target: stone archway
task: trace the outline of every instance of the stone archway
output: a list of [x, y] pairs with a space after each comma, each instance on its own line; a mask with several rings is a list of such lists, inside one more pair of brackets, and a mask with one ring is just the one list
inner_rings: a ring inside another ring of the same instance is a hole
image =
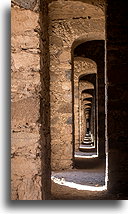
[[[93, 38], [104, 37], [104, 15], [103, 11], [95, 6], [88, 4], [84, 3], [80, 2], [72, 2], [68, 1], [66, 2], [53, 2], [48, 5], [49, 14], [49, 40], [50, 62], [50, 78], [55, 80], [50, 82], [50, 86], [51, 120], [51, 159], [52, 169], [56, 170], [61, 169], [71, 168], [72, 166], [72, 128], [73, 115], [72, 114], [72, 69], [71, 65], [72, 61], [72, 57], [71, 53], [75, 44], [74, 41], [77, 41], [81, 36], [87, 41]], [[84, 12], [80, 10], [82, 6], [85, 8]], [[92, 14], [89, 20], [90, 15], [88, 14]], [[72, 14], [72, 8], [74, 9]], [[81, 19], [78, 17], [84, 17]]]

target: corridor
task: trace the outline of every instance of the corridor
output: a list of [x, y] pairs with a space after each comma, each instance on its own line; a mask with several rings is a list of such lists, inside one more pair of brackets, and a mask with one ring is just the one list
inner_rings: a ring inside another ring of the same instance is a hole
[[11, 129], [11, 196], [12, 200], [51, 200], [103, 199], [116, 199], [127, 198], [128, 192], [128, 98], [128, 91], [127, 70], [128, 66], [127, 29], [128, 25], [126, 2], [107, 0], [31, 0], [16, 0], [11, 2], [11, 21], [12, 25], [11, 34], [11, 79]]
[[[52, 196], [54, 201], [55, 197], [57, 199], [62, 199], [66, 198], [68, 193], [68, 199], [72, 199], [72, 194], [74, 194], [75, 199], [81, 199], [81, 197], [86, 200], [87, 194], [83, 195], [84, 191], [95, 191], [94, 195], [92, 194], [93, 197], [99, 198], [100, 196], [99, 191], [101, 191], [105, 192], [106, 188], [105, 183], [105, 161], [98, 158], [98, 155], [95, 150], [94, 144], [89, 134], [86, 134], [84, 141], [80, 144], [78, 152], [75, 152], [74, 159], [74, 165], [73, 169], [69, 170], [57, 171], [53, 171], [51, 176], [52, 182]], [[77, 197], [73, 192], [77, 190], [79, 190], [77, 193]], [[63, 193], [62, 195], [62, 191], [59, 190], [62, 188], [63, 189]]]
[[[54, 7], [54, 17], [50, 15], [50, 24], [49, 28], [52, 35], [56, 34], [62, 39], [65, 34], [64, 42], [65, 40], [64, 46], [56, 47], [56, 51], [61, 50], [61, 54], [59, 58], [59, 63], [57, 62], [57, 58], [53, 58], [50, 67], [52, 71], [51, 76], [50, 91], [51, 101], [51, 161], [52, 171], [51, 175], [52, 185], [52, 193], [53, 197], [61, 197], [61, 191], [59, 196], [56, 195], [59, 188], [59, 186], [68, 187], [68, 194], [70, 198], [70, 188], [81, 191], [96, 191], [98, 192], [107, 190], [107, 166], [105, 138], [105, 40], [104, 42], [105, 34], [104, 23], [105, 19], [103, 11], [95, 6], [87, 4], [87, 8], [84, 15], [81, 11], [81, 6], [85, 7], [86, 3], [78, 2], [69, 2], [65, 4], [65, 6], [63, 1], [63, 10], [65, 10], [65, 16], [61, 11], [61, 5], [56, 3], [51, 4], [48, 10], [52, 12]], [[92, 28], [87, 28], [86, 20], [78, 19], [82, 24], [80, 29], [78, 26], [77, 19], [72, 19], [74, 17], [78, 16], [78, 10], [81, 16], [87, 16], [88, 12], [93, 18], [87, 20]], [[97, 25], [91, 22], [91, 20], [96, 18], [98, 15], [97, 24], [101, 24], [97, 33]], [[51, 57], [55, 55], [55, 50], [51, 44], [50, 46], [50, 55]], [[60, 27], [59, 33], [57, 26], [63, 23], [65, 31]], [[71, 15], [71, 4], [74, 5], [73, 17]], [[53, 73], [56, 73], [56, 78], [52, 82], [53, 77]], [[81, 37], [79, 30], [83, 32]], [[70, 34], [67, 29], [66, 25], [70, 30]], [[65, 19], [68, 20], [68, 24], [66, 24]], [[57, 75], [59, 70], [61, 75]], [[63, 188], [63, 194], [66, 194]], [[74, 31], [72, 31], [72, 26], [73, 26]], [[53, 187], [56, 183], [56, 188]], [[67, 11], [67, 4], [69, 6]], [[59, 17], [57, 16], [59, 10]], [[54, 20], [56, 17], [56, 23]]]

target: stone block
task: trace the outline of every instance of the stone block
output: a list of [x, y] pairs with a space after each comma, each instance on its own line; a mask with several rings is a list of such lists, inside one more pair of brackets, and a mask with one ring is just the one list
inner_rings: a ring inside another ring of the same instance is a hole
[[39, 138], [40, 140], [40, 136], [39, 134], [27, 133], [14, 133], [12, 134], [11, 145], [12, 143], [11, 155], [12, 159], [11, 160], [11, 176], [12, 182], [11, 186], [12, 190], [12, 194], [11, 199], [14, 200], [41, 200], [41, 157], [41, 152], [40, 143]]
[[23, 69], [28, 70], [30, 69], [34, 71], [39, 71], [40, 67], [40, 58], [39, 54], [28, 53], [24, 51], [23, 51], [19, 53], [13, 53], [12, 55], [12, 59], [14, 63], [14, 66], [16, 70], [20, 69], [25, 70]]
[[12, 8], [11, 11], [11, 31], [12, 35], [17, 35], [26, 34], [34, 32], [35, 29], [39, 28], [39, 24], [38, 22], [39, 18], [39, 14], [29, 10], [23, 10], [16, 8]]
[[65, 103], [65, 102], [61, 105], [60, 106], [58, 110], [58, 112], [63, 114], [64, 113], [72, 113], [72, 107], [71, 103]]
[[67, 62], [71, 59], [71, 55], [70, 51], [64, 50], [66, 51], [63, 51], [61, 55], [59, 57], [60, 62], [62, 63]]
[[[30, 35], [18, 35], [12, 36], [11, 41], [11, 45], [14, 51], [15, 49], [15, 52], [19, 50], [17, 49], [20, 49], [28, 51], [33, 53], [34, 52], [38, 53], [39, 52], [38, 48], [39, 50], [39, 38], [37, 34], [38, 33], [33, 33]], [[37, 49], [38, 50], [33, 50], [33, 49]], [[29, 49], [31, 50], [28, 50]]]
[[[52, 2], [49, 6], [50, 16], [52, 20], [67, 19], [78, 19], [82, 17], [84, 19], [89, 19], [89, 20], [94, 18], [98, 18], [103, 16], [103, 11], [99, 8], [90, 4], [86, 5], [84, 3], [78, 2], [72, 2], [72, 5], [70, 2], [66, 2], [66, 5], [65, 2]], [[83, 14], [84, 12], [84, 16]]]
[[25, 99], [29, 97], [36, 97], [40, 94], [41, 88], [40, 78], [40, 74], [35, 72], [18, 72], [18, 71], [13, 73], [12, 78], [13, 78], [11, 84], [12, 82], [12, 87], [11, 85], [12, 91], [12, 95], [11, 97], [13, 102], [16, 102], [21, 99]]
[[58, 48], [59, 47], [63, 47], [63, 42], [61, 38], [54, 35], [50, 37], [50, 45], [54, 45]]
[[63, 82], [62, 85], [62, 89], [66, 91], [71, 91], [71, 82]]
[[23, 7], [23, 8], [32, 10], [35, 6], [37, 2], [37, 0], [12, 0], [12, 2], [13, 2], [21, 7]]
[[36, 129], [38, 125], [38, 121], [40, 117], [40, 102], [39, 98], [38, 98], [28, 97], [30, 98], [20, 100], [16, 102], [12, 102], [11, 107], [12, 108], [11, 113], [12, 128], [13, 130], [14, 131], [18, 129], [18, 130], [22, 130], [23, 127], [27, 129], [27, 127], [33, 126], [31, 127], [33, 127], [31, 131], [34, 129]]

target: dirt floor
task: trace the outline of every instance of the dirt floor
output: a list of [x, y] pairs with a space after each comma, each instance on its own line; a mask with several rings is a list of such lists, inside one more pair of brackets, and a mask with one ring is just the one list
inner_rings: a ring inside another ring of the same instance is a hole
[[119, 194], [108, 193], [108, 191], [106, 190], [98, 192], [100, 191], [96, 191], [80, 190], [78, 190], [70, 187], [59, 185], [52, 181], [52, 187], [51, 200], [128, 200], [128, 197], [125, 196], [125, 197], [121, 194], [117, 193]]
[[64, 179], [64, 180], [69, 182], [73, 182], [77, 184], [87, 185], [92, 186], [101, 186], [105, 185], [105, 173], [103, 169], [101, 168], [97, 169], [93, 168], [95, 169], [76, 169], [68, 171], [54, 172], [52, 172], [52, 176], [56, 177], [54, 178]]
[[81, 156], [83, 157], [96, 155], [98, 154], [95, 152], [89, 152], [91, 153], [85, 152], [75, 152], [75, 156]]

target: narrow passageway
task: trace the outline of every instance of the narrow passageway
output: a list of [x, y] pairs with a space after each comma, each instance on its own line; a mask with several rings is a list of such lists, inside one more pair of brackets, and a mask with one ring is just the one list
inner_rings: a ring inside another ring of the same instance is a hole
[[11, 200], [31, 200], [92, 199], [128, 199], [128, 77], [128, 38], [127, 31], [128, 21], [127, 17], [128, 11], [124, 1], [99, 0], [11, 0], [11, 21], [12, 25], [11, 34], [11, 92], [11, 195]]
[[86, 136], [85, 136], [83, 141], [82, 142], [79, 147], [79, 150], [82, 151], [89, 153], [93, 150], [94, 147], [95, 149], [94, 143], [91, 137], [89, 136], [90, 137]]
[[[67, 16], [62, 13], [61, 4], [55, 3], [51, 4], [49, 8], [52, 12], [54, 7], [54, 16], [50, 17], [50, 24], [49, 28], [53, 34], [56, 34], [60, 40], [64, 39], [64, 43], [57, 49], [61, 54], [57, 62], [57, 57], [52, 59], [51, 68], [51, 81], [50, 85], [51, 89], [51, 108], [51, 142], [52, 162], [51, 160], [52, 168], [51, 178], [52, 184], [52, 192], [53, 198], [56, 197], [62, 198], [62, 193], [58, 191], [63, 185], [63, 195], [68, 194], [70, 198], [72, 198], [70, 190], [72, 189], [81, 191], [76, 195], [80, 198], [83, 191], [99, 192], [106, 190], [106, 182], [105, 184], [106, 169], [105, 138], [105, 86], [104, 82], [105, 60], [104, 36], [105, 38], [104, 25], [104, 14], [101, 9], [88, 4], [80, 2], [68, 2], [68, 14], [67, 11], [67, 4], [63, 3], [63, 9], [66, 9], [65, 13]], [[79, 14], [83, 17], [83, 11], [81, 14], [81, 7], [87, 5], [84, 17], [86, 17], [89, 12], [97, 21], [97, 25], [91, 22], [93, 18], [89, 20], [83, 19], [78, 21], [83, 22], [78, 26], [77, 19], [73, 19]], [[50, 44], [50, 56], [52, 57], [56, 54], [53, 43]], [[58, 32], [58, 27], [63, 21], [64, 29], [60, 27], [60, 32]], [[55, 82], [52, 76], [52, 72], [56, 73], [56, 77]], [[71, 4], [75, 8], [72, 16]], [[65, 25], [65, 18], [71, 24]], [[93, 27], [89, 30], [86, 22], [89, 22], [89, 26]], [[60, 17], [57, 16], [59, 9], [60, 11]], [[97, 33], [97, 28], [100, 23], [100, 27]], [[64, 191], [64, 187], [69, 189], [65, 190]]]
[[[59, 186], [62, 185], [69, 188], [67, 190], [70, 197], [71, 191], [70, 187], [71, 188], [75, 189], [80, 191], [78, 195], [79, 198], [83, 193], [81, 191], [89, 190], [92, 191], [105, 190], [105, 162], [104, 160], [100, 160], [95, 150], [94, 144], [92, 144], [92, 142], [91, 137], [89, 137], [85, 136], [84, 141], [80, 144], [79, 151], [75, 152], [74, 159], [74, 165], [73, 169], [69, 170], [67, 170], [52, 172], [52, 193], [55, 198], [58, 194], [58, 197], [62, 197], [61, 192], [56, 195], [54, 187], [55, 182], [56, 184], [56, 192], [58, 188], [59, 190]], [[96, 189], [97, 187], [101, 187], [101, 189]], [[64, 191], [63, 194], [65, 194]]]
[[80, 143], [79, 147], [79, 151], [75, 152], [74, 157], [74, 159], [89, 158], [91, 158], [98, 157], [98, 156], [93, 140], [89, 134], [85, 134], [87, 135], [85, 136], [83, 141]]
[[[52, 172], [52, 187], [54, 187], [55, 182], [56, 184], [56, 189], [58, 189], [60, 185], [67, 187], [68, 187], [67, 191], [70, 197], [70, 188], [72, 188], [80, 191], [78, 195], [76, 196], [80, 197], [81, 195], [81, 191], [90, 190], [90, 191], [95, 190], [95, 191], [104, 190], [105, 192], [105, 168], [106, 164], [104, 159], [100, 159], [98, 155], [97, 149], [91, 134], [90, 127], [89, 123], [90, 119], [88, 116], [86, 119], [85, 117], [86, 128], [85, 133], [86, 133], [83, 139], [80, 143], [79, 146], [78, 151], [75, 151], [73, 159], [73, 168], [70, 170], [64, 170]], [[54, 188], [52, 188], [52, 191], [53, 197], [62, 197], [60, 191], [60, 196], [57, 192], [58, 196], [56, 194]], [[65, 194], [65, 192], [62, 193]], [[101, 189], [98, 188], [100, 187]]]

